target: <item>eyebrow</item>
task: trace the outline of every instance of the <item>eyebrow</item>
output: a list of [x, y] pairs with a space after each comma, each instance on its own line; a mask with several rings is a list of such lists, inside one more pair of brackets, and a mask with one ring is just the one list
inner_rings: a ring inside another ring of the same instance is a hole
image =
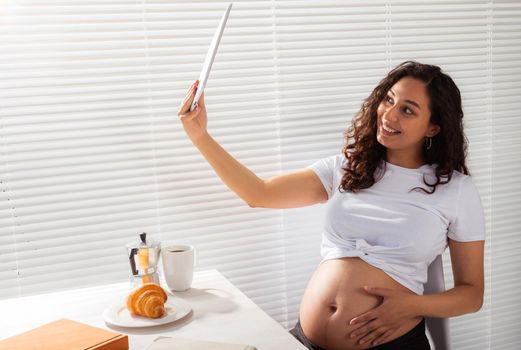
[[[415, 106], [419, 109], [421, 110], [421, 109], [420, 105], [416, 102], [412, 100], [405, 100], [405, 102], [409, 103]], [[395, 94], [392, 90], [391, 88], [390, 90], [389, 90], [392, 95], [395, 96]]]

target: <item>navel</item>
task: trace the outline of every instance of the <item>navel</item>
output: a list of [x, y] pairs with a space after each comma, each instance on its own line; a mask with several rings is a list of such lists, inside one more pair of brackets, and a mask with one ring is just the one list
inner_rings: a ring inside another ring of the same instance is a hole
[[333, 314], [337, 311], [338, 307], [336, 304], [330, 304], [328, 307], [329, 312], [332, 314]]

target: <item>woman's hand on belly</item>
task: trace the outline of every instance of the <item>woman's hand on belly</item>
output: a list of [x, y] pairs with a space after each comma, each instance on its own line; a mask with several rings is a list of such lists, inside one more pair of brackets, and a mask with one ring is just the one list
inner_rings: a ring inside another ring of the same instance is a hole
[[406, 322], [412, 319], [420, 321], [422, 317], [416, 313], [414, 309], [416, 295], [393, 289], [373, 287], [366, 286], [364, 289], [368, 294], [381, 297], [383, 298], [382, 303], [376, 307], [352, 319], [348, 324], [355, 325], [356, 330], [350, 333], [350, 337], [360, 344], [366, 344], [377, 345], [385, 342]]
[[[352, 332], [364, 326], [364, 324], [348, 324], [354, 318], [363, 315], [369, 311], [374, 310], [381, 304], [382, 300], [380, 296], [368, 294], [362, 287], [366, 285], [373, 285], [412, 294], [413, 293], [392, 279], [382, 271], [357, 258], [345, 258], [322, 262], [313, 275], [304, 294], [300, 309], [300, 322], [305, 335], [315, 344], [329, 350], [334, 350], [338, 349], [345, 350], [366, 349], [372, 346], [367, 343], [359, 345], [357, 341], [366, 335], [362, 333], [357, 339], [349, 337]], [[416, 320], [410, 319], [402, 323], [398, 329], [391, 335], [389, 341], [404, 334], [414, 327], [422, 318]]]

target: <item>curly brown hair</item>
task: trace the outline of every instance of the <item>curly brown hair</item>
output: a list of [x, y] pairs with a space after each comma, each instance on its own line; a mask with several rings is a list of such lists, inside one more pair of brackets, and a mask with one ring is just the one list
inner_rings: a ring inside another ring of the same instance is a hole
[[370, 187], [376, 182], [375, 173], [378, 167], [386, 159], [386, 148], [377, 141], [377, 108], [394, 84], [404, 77], [410, 77], [423, 81], [430, 99], [429, 109], [431, 113], [430, 122], [440, 127], [439, 133], [432, 138], [432, 145], [430, 149], [423, 147], [423, 152], [425, 163], [430, 165], [437, 164], [435, 170], [436, 182], [428, 183], [424, 177], [424, 182], [431, 190], [418, 187], [410, 190], [419, 189], [430, 194], [434, 193], [438, 185], [447, 183], [451, 180], [454, 169], [464, 174], [469, 174], [465, 161], [467, 148], [467, 140], [463, 131], [463, 115], [460, 91], [450, 76], [441, 71], [439, 66], [423, 64], [413, 61], [406, 61], [393, 68], [364, 101], [359, 111], [355, 116], [350, 126], [345, 133], [345, 143], [342, 151], [348, 160], [339, 190], [355, 192]]

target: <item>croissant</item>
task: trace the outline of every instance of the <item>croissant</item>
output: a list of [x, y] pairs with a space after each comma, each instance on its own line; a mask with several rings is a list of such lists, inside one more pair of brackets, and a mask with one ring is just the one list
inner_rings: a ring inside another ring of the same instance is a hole
[[164, 305], [168, 297], [165, 291], [158, 284], [152, 283], [145, 283], [133, 291], [127, 296], [126, 305], [131, 315], [138, 315], [150, 318], [159, 318], [165, 314], [165, 307]]

